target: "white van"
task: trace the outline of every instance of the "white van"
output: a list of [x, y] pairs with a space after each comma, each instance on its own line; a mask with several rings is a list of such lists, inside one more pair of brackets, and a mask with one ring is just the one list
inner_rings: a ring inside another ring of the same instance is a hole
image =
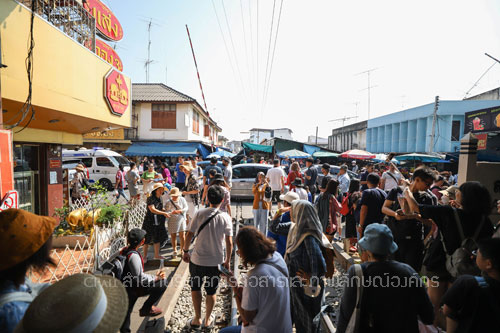
[[71, 180], [76, 164], [81, 163], [85, 165], [88, 171], [90, 181], [97, 182], [111, 190], [114, 188], [115, 178], [119, 165], [123, 165], [125, 172], [129, 170], [130, 161], [118, 153], [107, 149], [83, 149], [76, 150], [67, 150], [63, 149], [62, 154], [63, 168], [66, 168], [70, 170], [69, 180]]

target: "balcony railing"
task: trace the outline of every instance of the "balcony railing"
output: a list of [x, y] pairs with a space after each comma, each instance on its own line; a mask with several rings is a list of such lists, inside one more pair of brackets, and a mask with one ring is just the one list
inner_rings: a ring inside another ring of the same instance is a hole
[[95, 20], [93, 16], [84, 9], [82, 5], [75, 0], [17, 0], [31, 10], [33, 3], [31, 2], [35, 1], [35, 13], [50, 23], [70, 37], [82, 45], [94, 52], [95, 52]]

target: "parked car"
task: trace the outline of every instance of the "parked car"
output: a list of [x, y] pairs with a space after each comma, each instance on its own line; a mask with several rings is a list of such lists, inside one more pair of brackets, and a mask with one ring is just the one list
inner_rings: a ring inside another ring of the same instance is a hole
[[231, 198], [246, 199], [253, 198], [252, 187], [255, 181], [258, 172], [262, 172], [266, 174], [268, 170], [272, 168], [272, 165], [250, 163], [252, 164], [240, 164], [233, 166], [232, 171], [233, 169], [232, 185], [231, 194]]
[[[321, 184], [322, 180], [324, 176], [321, 171], [322, 164], [313, 166], [317, 169], [318, 175], [316, 182], [317, 184]], [[330, 169], [330, 174], [336, 177], [339, 172], [340, 168], [339, 166], [331, 166]], [[347, 170], [348, 176], [349, 174], [350, 179], [358, 179], [360, 178], [358, 174], [349, 170]], [[304, 174], [307, 169], [308, 168], [302, 168], [301, 171]]]
[[81, 149], [79, 150], [63, 150], [62, 154], [63, 168], [69, 169], [69, 180], [71, 180], [76, 164], [80, 163], [84, 164], [88, 171], [90, 181], [97, 182], [110, 190], [114, 188], [116, 172], [118, 171], [119, 165], [123, 165], [125, 172], [129, 170], [130, 163], [129, 160], [118, 153], [107, 149]]

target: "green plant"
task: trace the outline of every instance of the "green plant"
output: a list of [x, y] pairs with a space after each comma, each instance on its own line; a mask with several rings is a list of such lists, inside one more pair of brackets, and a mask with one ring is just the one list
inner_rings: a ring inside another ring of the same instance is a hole
[[71, 211], [69, 205], [58, 208], [56, 208], [53, 215], [54, 217], [58, 217], [60, 221], [60, 223], [66, 222], [66, 220], [68, 216]]
[[104, 226], [109, 226], [113, 224], [115, 220], [119, 218], [123, 215], [123, 211], [121, 205], [109, 205], [102, 208], [101, 208], [99, 216], [96, 222]]

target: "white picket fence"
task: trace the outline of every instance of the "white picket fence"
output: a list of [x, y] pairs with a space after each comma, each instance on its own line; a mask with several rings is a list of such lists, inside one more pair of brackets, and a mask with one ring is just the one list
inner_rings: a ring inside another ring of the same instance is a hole
[[[49, 266], [43, 274], [33, 273], [31, 277], [34, 282], [48, 282], [53, 283], [73, 274], [82, 273], [92, 273], [95, 268], [99, 266], [126, 245], [126, 236], [129, 230], [133, 228], [141, 228], [146, 212], [146, 203], [142, 200], [135, 203], [132, 207], [124, 206], [125, 211], [121, 218], [115, 221], [111, 225], [99, 227], [95, 225], [90, 235], [84, 237], [84, 241], [77, 240], [75, 246], [66, 245], [65, 248], [55, 249], [52, 250], [52, 256], [56, 266]], [[106, 201], [106, 197], [94, 198], [92, 202], [84, 200], [79, 200], [71, 205], [72, 210], [83, 208], [89, 211], [99, 207]], [[110, 198], [112, 193], [105, 194]]]

